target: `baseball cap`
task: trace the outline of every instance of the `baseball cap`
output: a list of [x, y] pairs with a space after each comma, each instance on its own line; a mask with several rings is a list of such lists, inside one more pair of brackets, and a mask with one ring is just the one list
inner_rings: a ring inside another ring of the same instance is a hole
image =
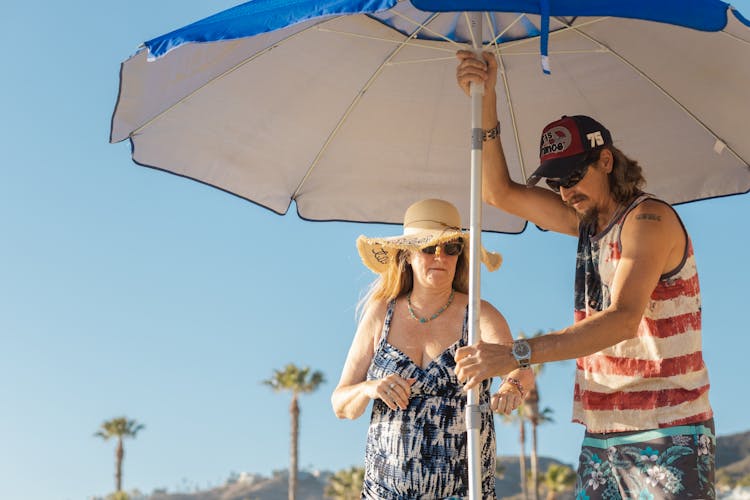
[[540, 165], [528, 179], [527, 185], [536, 185], [541, 178], [563, 178], [580, 165], [588, 152], [612, 143], [611, 134], [603, 125], [591, 117], [583, 115], [576, 115], [572, 116], [564, 116], [559, 119], [548, 124], [543, 130], [540, 143]]

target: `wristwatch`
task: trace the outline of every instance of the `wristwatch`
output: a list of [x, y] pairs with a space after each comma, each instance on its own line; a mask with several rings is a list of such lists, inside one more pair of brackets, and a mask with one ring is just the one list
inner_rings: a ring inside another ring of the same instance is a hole
[[525, 340], [520, 339], [514, 341], [512, 348], [512, 353], [514, 357], [517, 361], [520, 368], [528, 368], [530, 364], [531, 350], [529, 343]]

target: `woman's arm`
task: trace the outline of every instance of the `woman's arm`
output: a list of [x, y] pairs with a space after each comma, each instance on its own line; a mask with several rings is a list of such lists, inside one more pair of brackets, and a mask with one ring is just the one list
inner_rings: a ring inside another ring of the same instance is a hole
[[339, 382], [331, 397], [331, 401], [334, 412], [338, 418], [356, 419], [363, 414], [371, 399], [381, 398], [393, 411], [398, 408], [405, 409], [407, 405], [412, 381], [408, 381], [394, 374], [378, 380], [366, 380], [367, 372], [372, 361], [375, 346], [379, 339], [379, 335], [382, 330], [386, 309], [385, 301], [369, 304], [358, 327], [347, 357]]
[[480, 338], [482, 342], [501, 344], [511, 344], [513, 340], [508, 324], [504, 317], [493, 305], [483, 299], [480, 308]]
[[[502, 413], [508, 414], [522, 403], [528, 392], [534, 384], [535, 378], [532, 368], [517, 368], [504, 376], [501, 385], [492, 398], [492, 410]], [[496, 308], [484, 300], [481, 307], [480, 321], [481, 337], [482, 342], [486, 342], [498, 344], [509, 344], [514, 342], [506, 320]]]
[[535, 382], [535, 376], [532, 368], [519, 368], [511, 372], [504, 377], [498, 390], [492, 397], [491, 406], [494, 411], [505, 414], [510, 414], [514, 409], [518, 408], [528, 395]]

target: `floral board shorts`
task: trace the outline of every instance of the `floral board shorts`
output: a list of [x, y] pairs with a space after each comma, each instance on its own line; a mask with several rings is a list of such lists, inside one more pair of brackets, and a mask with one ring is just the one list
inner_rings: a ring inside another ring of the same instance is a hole
[[715, 441], [713, 419], [697, 424], [671, 427], [646, 431], [610, 433], [602, 434], [586, 433], [580, 457], [576, 490], [576, 500], [611, 500], [714, 499]]

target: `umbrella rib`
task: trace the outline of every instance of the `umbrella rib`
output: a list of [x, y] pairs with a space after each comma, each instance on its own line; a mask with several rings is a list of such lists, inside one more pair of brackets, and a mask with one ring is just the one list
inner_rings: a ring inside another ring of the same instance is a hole
[[281, 44], [293, 38], [332, 20], [330, 19], [325, 19], [291, 35], [279, 40], [271, 45], [241, 61], [232, 67], [217, 75], [207, 81], [202, 85], [196, 88], [173, 104], [157, 114], [132, 131], [128, 136], [131, 138], [139, 133], [143, 129], [166, 114], [179, 105], [212, 83], [228, 75], [262, 55], [275, 48]]
[[[389, 66], [396, 66], [400, 65], [411, 64], [435, 62], [439, 62], [451, 60], [455, 60], [455, 56], [453, 55], [448, 57], [440, 57], [416, 59], [388, 63]], [[550, 51], [549, 55], [570, 54], [578, 54], [582, 53], [586, 54], [606, 52], [606, 50], [600, 49], [598, 50], [580, 50], [574, 51], [570, 50], [564, 51]], [[538, 55], [538, 52], [515, 52], [511, 54], [505, 54], [506, 57], [524, 56], [533, 55]], [[418, 45], [410, 45], [413, 47]]]
[[[424, 58], [395, 62], [391, 62], [387, 64], [390, 66], [394, 66], [411, 64], [415, 64], [435, 62], [440, 62], [444, 61], [455, 60], [455, 55], [451, 55], [453, 56], [445, 57]], [[410, 45], [413, 47], [416, 45]]]
[[[344, 31], [330, 29], [328, 28], [320, 28], [319, 26], [318, 30], [323, 32], [366, 39], [385, 42], [392, 44], [400, 44], [404, 42], [401, 40], [391, 40], [379, 37]], [[413, 43], [409, 46], [424, 48], [438, 51], [447, 52], [453, 54], [455, 53], [454, 49], [450, 49], [417, 43]]]
[[[394, 62], [389, 62], [388, 65], [394, 66], [399, 65], [425, 63], [446, 61], [455, 59], [455, 53], [454, 49], [433, 45], [429, 45], [422, 43], [410, 43], [410, 47], [416, 47], [439, 52], [445, 52], [451, 54], [450, 56], [442, 57], [425, 58]], [[397, 45], [403, 41], [390, 39], [346, 31], [337, 30], [321, 27], [317, 27], [318, 31], [332, 34], [382, 42]], [[600, 48], [595, 50], [563, 50], [557, 51], [553, 50], [549, 51], [550, 55], [587, 53], [606, 52], [605, 48]], [[538, 51], [525, 51], [521, 52], [514, 52], [510, 54], [504, 54], [507, 56], [519, 56], [538, 55]], [[494, 39], [489, 45], [497, 45], [497, 41], [502, 35], [502, 33], [494, 37]]]
[[[357, 94], [323, 144], [308, 168], [305, 174], [292, 194], [291, 199], [296, 201], [298, 195], [301, 189], [317, 165], [320, 159], [362, 97], [389, 63], [403, 48], [407, 46], [409, 41], [416, 37], [421, 30], [426, 26], [419, 24], [420, 28], [414, 31], [411, 35], [401, 42], [399, 46], [389, 54], [389, 56], [382, 62]], [[438, 14], [434, 13], [425, 23], [426, 25], [436, 18]]]
[[[501, 32], [496, 35], [493, 34], [493, 39], [490, 45], [497, 45], [497, 41], [517, 23], [527, 15], [521, 13], [516, 19], [505, 27]], [[485, 12], [485, 14], [490, 31], [494, 31], [494, 25], [490, 16], [488, 12]]]
[[605, 44], [586, 33], [580, 31], [576, 28], [574, 28], [576, 32], [590, 41], [596, 43], [605, 48], [605, 49], [638, 74], [669, 99], [713, 137], [715, 140], [720, 142], [722, 147], [728, 149], [737, 160], [746, 165], [748, 165], [746, 161], [730, 146], [722, 139], [705, 123], [676, 98], [649, 76], [637, 67], [626, 58]]
[[[571, 26], [558, 17], [554, 18], [566, 27], [549, 32], [550, 38], [570, 30], [573, 30], [610, 19], [609, 17], [601, 17], [592, 19], [575, 26]], [[511, 48], [538, 40], [539, 35], [535, 35], [502, 44], [507, 48]], [[533, 52], [538, 55], [538, 51]]]
[[[329, 33], [396, 44], [403, 43], [398, 40], [387, 39], [375, 36], [338, 30], [317, 26], [318, 31]], [[391, 65], [404, 64], [408, 64], [414, 62], [432, 62], [451, 59], [456, 50], [438, 46], [419, 43], [411, 43], [410, 46], [423, 48], [436, 51], [444, 52], [448, 52], [453, 55], [449, 58], [435, 58], [419, 60], [390, 63]], [[449, 42], [456, 47], [461, 48], [461, 44], [429, 29], [422, 24], [415, 21], [402, 14], [394, 12], [397, 15], [419, 27], [423, 28]], [[527, 15], [521, 14], [501, 32], [497, 34], [493, 34], [493, 40], [487, 45], [498, 45], [498, 40], [519, 21]], [[597, 50], [550, 50], [549, 55], [562, 54], [591, 53], [606, 51], [606, 49], [599, 49]], [[538, 35], [527, 39], [515, 40], [511, 42], [505, 42], [505, 47], [512, 47], [528, 41], [537, 39]], [[538, 51], [533, 50], [526, 52], [515, 52], [511, 54], [505, 54], [506, 56], [529, 55], [538, 55]], [[608, 18], [598, 18], [579, 25], [584, 26], [590, 24], [595, 23]], [[571, 29], [568, 25], [561, 21], [566, 27], [552, 33], [562, 32]], [[492, 25], [490, 15], [485, 12], [490, 30]]]
[[[499, 71], [502, 76], [502, 80], [509, 109], [513, 133], [523, 179], [525, 184], [527, 177], [520, 141], [516, 118], [513, 105], [510, 94], [510, 86], [505, 69], [503, 57], [499, 44], [496, 43], [500, 35], [496, 38], [493, 33], [493, 42], [495, 55], [499, 63]], [[494, 30], [492, 23], [488, 23], [490, 31]], [[485, 15], [489, 18], [489, 13]]]
[[427, 25], [435, 19], [439, 13], [434, 13], [425, 23], [421, 23], [412, 19], [405, 15], [392, 9], [391, 13], [411, 23], [418, 28], [410, 37], [411, 38], [423, 30], [452, 44], [458, 48], [462, 48], [462, 45], [441, 33], [431, 30]]

